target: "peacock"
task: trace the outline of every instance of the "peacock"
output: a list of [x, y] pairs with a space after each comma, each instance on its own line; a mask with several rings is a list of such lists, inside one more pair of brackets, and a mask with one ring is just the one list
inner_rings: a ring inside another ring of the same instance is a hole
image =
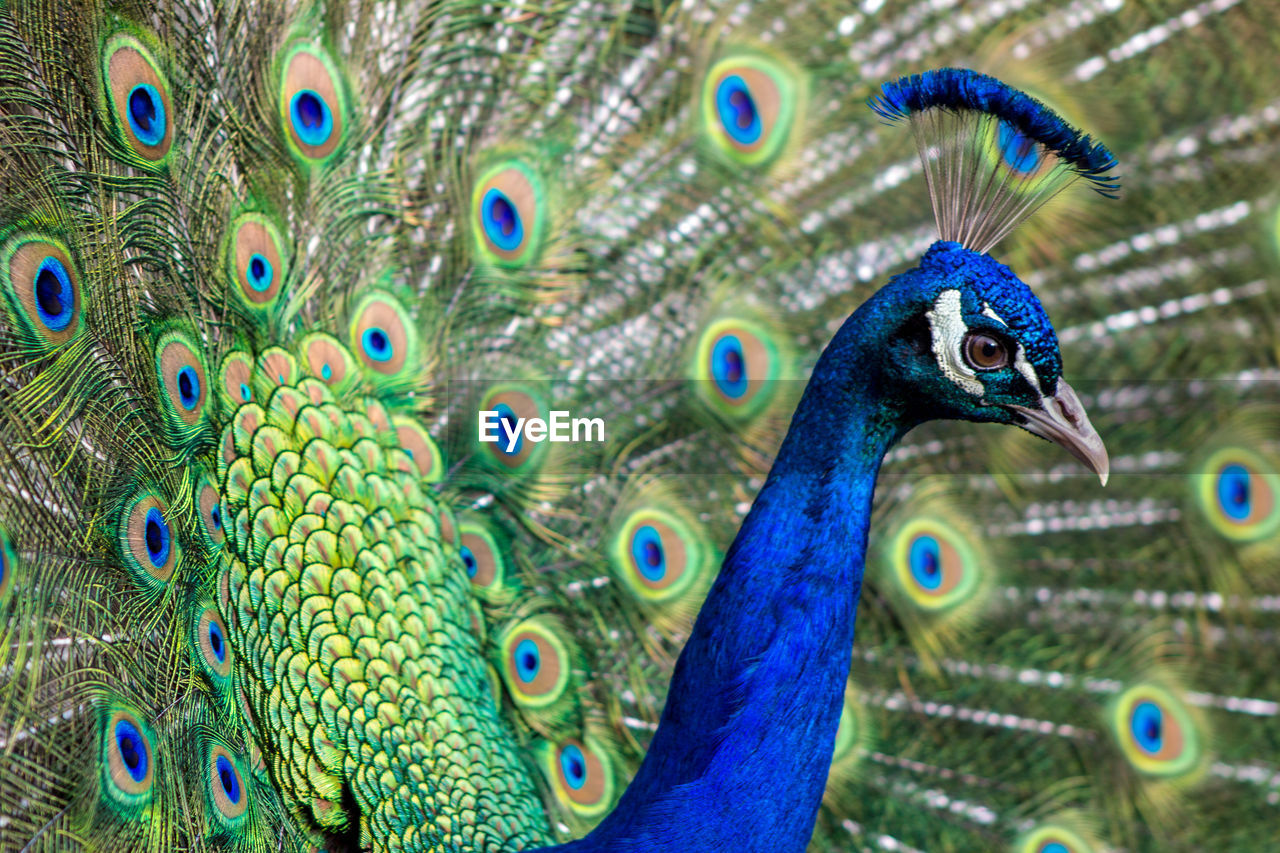
[[[938, 851], [1273, 850], [1280, 818], [1280, 686], [1272, 672], [1280, 585], [1280, 338], [1276, 278], [1280, 260], [1275, 3], [1230, 0], [631, 2], [31, 0], [0, 3], [0, 850], [257, 850], [776, 849]], [[563, 417], [603, 428], [560, 442], [514, 427]], [[786, 710], [743, 701], [757, 676], [807, 700]], [[705, 684], [720, 665], [737, 681]]]

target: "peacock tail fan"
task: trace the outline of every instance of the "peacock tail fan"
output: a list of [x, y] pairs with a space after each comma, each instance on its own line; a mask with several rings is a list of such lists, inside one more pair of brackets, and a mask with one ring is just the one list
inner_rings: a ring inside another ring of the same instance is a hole
[[[1273, 165], [1280, 146], [1272, 2], [818, 2], [334, 3], [34, 0], [0, 6], [0, 849], [489, 850], [529, 848], [582, 835], [613, 808], [653, 737], [675, 661], [821, 349], [850, 311], [941, 236], [1005, 260], [1046, 304], [1076, 387], [1113, 455], [1107, 491], [1048, 448], [1016, 432], [938, 423], [913, 430], [884, 462], [850, 677], [813, 850], [1264, 850], [1276, 821], [1280, 692], [1273, 666], [1277, 612], [1280, 200]], [[480, 441], [480, 411], [495, 411], [494, 430], [563, 412], [584, 423], [579, 441]], [[1125, 167], [1121, 199], [1059, 190], [1076, 178], [1110, 192], [1110, 151]], [[871, 97], [910, 125], [921, 153], [865, 106]]]

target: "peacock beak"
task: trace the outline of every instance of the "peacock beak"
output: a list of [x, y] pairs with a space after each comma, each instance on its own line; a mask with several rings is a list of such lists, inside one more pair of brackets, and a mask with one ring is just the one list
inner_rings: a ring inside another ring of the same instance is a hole
[[1103, 487], [1107, 483], [1109, 472], [1109, 458], [1102, 440], [1090, 422], [1076, 393], [1065, 380], [1059, 378], [1055, 395], [1042, 397], [1040, 409], [1011, 405], [1006, 407], [1023, 418], [1022, 427], [1032, 433], [1062, 446], [1099, 476]]

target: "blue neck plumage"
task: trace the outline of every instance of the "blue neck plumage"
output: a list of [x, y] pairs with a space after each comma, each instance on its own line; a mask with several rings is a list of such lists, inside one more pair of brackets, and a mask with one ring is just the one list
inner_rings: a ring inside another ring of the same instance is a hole
[[849, 318], [817, 364], [771, 472], [730, 550], [677, 664], [661, 722], [639, 772], [609, 817], [587, 838], [564, 847], [565, 851], [626, 850], [804, 850], [825, 788], [848, 673], [873, 489], [882, 456], [906, 427], [883, 391], [878, 357], [862, 350], [883, 339], [874, 326], [884, 320], [875, 296]]

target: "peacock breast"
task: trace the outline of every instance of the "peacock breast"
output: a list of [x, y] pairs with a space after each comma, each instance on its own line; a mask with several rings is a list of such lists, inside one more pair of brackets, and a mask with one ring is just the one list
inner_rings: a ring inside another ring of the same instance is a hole
[[362, 846], [411, 850], [493, 850], [542, 842], [548, 836], [544, 812], [495, 703], [482, 645], [484, 624], [458, 551], [452, 514], [428, 484], [429, 458], [414, 449], [415, 435], [399, 430], [385, 408], [373, 398], [342, 400], [325, 382], [280, 370], [272, 384], [262, 382], [263, 359], [258, 359], [243, 387], [252, 389], [223, 430], [219, 468], [227, 547], [223, 549], [220, 610], [236, 657], [234, 688], [264, 767], [297, 819], [317, 837], [352, 834], [357, 811]]

